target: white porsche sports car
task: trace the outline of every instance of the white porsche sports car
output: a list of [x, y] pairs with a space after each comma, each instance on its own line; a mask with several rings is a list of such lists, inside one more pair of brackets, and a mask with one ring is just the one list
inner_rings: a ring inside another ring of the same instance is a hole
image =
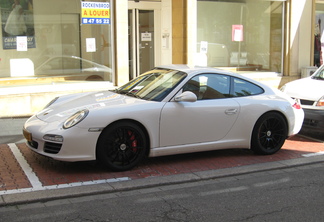
[[129, 170], [135, 166], [146, 156], [151, 157], [220, 149], [243, 148], [249, 148], [258, 154], [274, 154], [281, 148], [287, 137], [298, 133], [302, 125], [304, 113], [299, 104], [283, 93], [278, 90], [231, 72], [210, 68], [190, 68], [184, 65], [172, 65], [155, 68], [113, 91], [107, 91], [73, 94], [56, 98], [43, 110], [26, 121], [23, 131], [29, 147], [35, 152], [58, 160], [69, 161], [98, 160], [110, 169], [117, 171]]

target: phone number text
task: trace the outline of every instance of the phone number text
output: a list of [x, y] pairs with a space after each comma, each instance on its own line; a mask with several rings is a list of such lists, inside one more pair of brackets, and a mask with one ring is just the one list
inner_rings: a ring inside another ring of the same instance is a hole
[[104, 18], [82, 18], [82, 24], [110, 24], [110, 19]]

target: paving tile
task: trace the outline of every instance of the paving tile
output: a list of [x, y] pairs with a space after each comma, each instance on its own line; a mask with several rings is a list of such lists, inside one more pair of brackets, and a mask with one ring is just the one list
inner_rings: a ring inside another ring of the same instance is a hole
[[31, 186], [30, 182], [29, 181], [19, 164], [15, 158], [8, 145], [1, 144], [0, 147], [0, 191], [4, 191], [14, 189], [30, 188]]
[[[86, 162], [78, 162], [74, 163], [57, 161], [37, 154], [32, 151], [23, 143], [16, 144], [25, 159], [43, 186], [53, 186], [83, 182], [105, 180], [119, 178], [129, 178], [133, 180], [144, 178], [153, 178], [180, 174], [184, 175], [201, 172], [209, 175], [213, 170], [237, 167], [242, 166], [255, 165], [256, 168], [261, 166], [257, 164], [279, 161], [286, 160], [301, 158], [303, 154], [314, 153], [324, 151], [324, 143], [316, 141], [297, 135], [287, 140], [280, 151], [273, 155], [264, 156], [260, 155], [255, 155], [252, 151], [245, 149], [234, 149], [177, 155], [162, 157], [148, 158], [140, 165], [132, 170], [125, 172], [113, 172], [103, 168], [94, 161]], [[31, 184], [16, 160], [8, 145], [0, 145], [0, 191], [13, 189], [30, 188]]]

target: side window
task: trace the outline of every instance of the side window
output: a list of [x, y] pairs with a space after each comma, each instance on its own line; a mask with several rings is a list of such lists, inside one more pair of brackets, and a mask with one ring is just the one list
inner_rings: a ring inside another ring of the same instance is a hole
[[198, 100], [217, 99], [230, 97], [230, 77], [225, 75], [213, 74], [203, 74], [196, 76], [189, 80], [187, 84], [184, 86], [183, 91], [190, 91], [196, 94]]
[[244, 96], [255, 95], [263, 93], [264, 91], [262, 88], [252, 83], [238, 78], [234, 78], [233, 96], [236, 97], [240, 97]]

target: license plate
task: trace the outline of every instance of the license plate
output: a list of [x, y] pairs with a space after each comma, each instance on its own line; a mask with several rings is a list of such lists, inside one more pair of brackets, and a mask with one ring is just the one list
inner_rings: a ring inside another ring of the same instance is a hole
[[25, 129], [23, 129], [23, 134], [26, 140], [30, 142], [32, 141], [32, 134], [30, 133]]

